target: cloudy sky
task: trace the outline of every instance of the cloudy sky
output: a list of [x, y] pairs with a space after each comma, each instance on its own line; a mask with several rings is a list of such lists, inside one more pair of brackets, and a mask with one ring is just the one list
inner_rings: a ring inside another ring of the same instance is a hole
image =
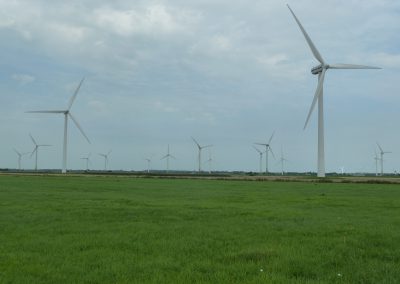
[[[29, 153], [33, 148], [29, 133], [40, 143], [54, 145], [39, 152], [39, 168], [61, 168], [63, 115], [23, 113], [29, 110], [64, 109], [80, 80], [86, 79], [71, 110], [93, 143], [89, 145], [73, 124], [69, 126], [68, 168], [82, 169], [85, 162], [79, 158], [91, 153], [92, 168], [101, 169], [104, 163], [98, 153], [111, 151], [110, 164], [111, 169], [140, 170], [147, 168], [145, 158], [151, 157], [153, 169], [165, 169], [165, 162], [159, 159], [166, 154], [168, 143], [176, 160], [171, 161], [171, 168], [189, 170], [197, 168], [197, 151], [190, 137], [194, 137], [202, 144], [212, 144], [213, 169], [258, 171], [258, 155], [252, 147], [253, 143], [266, 141], [276, 129], [271, 147], [278, 159], [270, 161], [270, 170], [279, 171], [278, 160], [282, 146], [289, 171], [316, 171], [317, 118], [314, 112], [307, 130], [303, 128], [316, 86], [316, 78], [309, 70], [317, 64], [284, 1], [275, 0], [251, 1], [204, 0], [112, 1], [93, 0], [81, 1], [0, 0], [0, 168], [16, 168], [18, 159], [12, 148]], [[400, 64], [400, 2], [395, 0], [331, 0], [325, 1], [302, 0], [289, 3], [326, 61], [330, 63], [349, 63], [381, 66], [383, 70], [331, 70], [327, 72], [324, 92], [325, 113], [326, 171], [338, 171], [342, 166], [347, 171], [375, 171], [374, 156], [377, 140], [385, 150], [394, 152], [386, 156], [385, 167], [387, 171], [400, 170], [400, 141], [399, 118], [400, 96], [399, 92]], [[24, 157], [23, 168], [32, 168], [35, 160]], [[209, 151], [204, 151], [203, 161], [208, 159]]]

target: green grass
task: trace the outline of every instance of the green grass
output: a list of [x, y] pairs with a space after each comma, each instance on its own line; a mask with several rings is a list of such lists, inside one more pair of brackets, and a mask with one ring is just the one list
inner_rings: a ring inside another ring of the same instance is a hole
[[0, 176], [0, 283], [400, 283], [400, 186], [387, 184], [354, 184], [267, 182], [124, 178], [114, 177], [6, 176]]

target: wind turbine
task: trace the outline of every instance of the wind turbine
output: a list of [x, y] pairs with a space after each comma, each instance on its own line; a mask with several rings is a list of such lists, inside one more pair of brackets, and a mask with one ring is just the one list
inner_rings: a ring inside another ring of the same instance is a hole
[[281, 146], [281, 155], [279, 161], [281, 164], [281, 175], [284, 175], [284, 162], [289, 161], [284, 157], [283, 152], [283, 150]]
[[259, 173], [263, 172], [262, 171], [262, 157], [264, 152], [263, 152], [253, 145], [253, 148], [258, 152], [259, 156]]
[[68, 119], [69, 116], [76, 126], [89, 143], [91, 143], [81, 127], [78, 122], [71, 113], [70, 110], [78, 93], [81, 86], [84, 80], [84, 77], [80, 82], [72, 97], [71, 97], [68, 105], [66, 110], [50, 110], [32, 111], [28, 111], [25, 113], [45, 113], [64, 114], [64, 131], [63, 150], [62, 171], [63, 175], [64, 174], [66, 173], [67, 163], [67, 137]]
[[211, 151], [209, 148], [209, 157], [207, 161], [205, 162], [208, 162], [209, 166], [209, 174], [211, 174], [212, 170], [212, 162], [213, 160], [211, 155]]
[[31, 158], [34, 153], [35, 153], [35, 171], [37, 171], [38, 155], [38, 151], [40, 147], [45, 147], [50, 146], [52, 145], [42, 144], [37, 144], [37, 143], [31, 134], [29, 134], [30, 137], [32, 141], [35, 146], [30, 156]]
[[208, 145], [202, 146], [192, 137], [191, 137], [193, 141], [194, 141], [198, 148], [198, 170], [199, 174], [201, 171], [201, 153], [202, 149], [214, 146], [212, 145]]
[[151, 173], [150, 172], [151, 159], [149, 158], [145, 158], [145, 159], [147, 162], [147, 173]]
[[375, 156], [374, 158], [375, 162], [376, 176], [378, 176], [378, 161], [380, 160], [376, 151], [375, 149], [374, 154], [375, 152]]
[[104, 157], [104, 171], [107, 171], [108, 161], [108, 157], [112, 151], [111, 149], [107, 154], [101, 153], [97, 153], [101, 156]]
[[89, 166], [91, 153], [90, 153], [86, 156], [88, 157], [83, 157], [80, 159], [85, 160], [86, 160], [86, 171], [90, 170], [89, 169]]
[[318, 99], [318, 177], [325, 177], [325, 167], [324, 144], [324, 126], [323, 103], [323, 85], [325, 73], [328, 69], [382, 69], [378, 67], [360, 65], [348, 64], [327, 64], [324, 60], [315, 46], [311, 40], [309, 36], [294, 13], [288, 5], [287, 5], [290, 11], [298, 25], [306, 40], [314, 56], [320, 63], [319, 65], [311, 69], [311, 73], [318, 76], [318, 83], [317, 87], [309, 112], [304, 126], [304, 130], [305, 129]]
[[381, 167], [381, 176], [383, 176], [383, 158], [384, 154], [389, 153], [393, 153], [388, 151], [383, 151], [382, 147], [380, 146], [378, 142], [377, 141], [378, 148], [379, 146], [380, 153], [381, 159], [380, 157]]
[[169, 159], [170, 157], [174, 159], [177, 159], [172, 155], [170, 153], [169, 143], [167, 149], [167, 154], [165, 156], [161, 158], [161, 160], [166, 159], [166, 166], [167, 166], [166, 171], [168, 174], [169, 170]]
[[15, 148], [13, 149], [14, 151], [18, 156], [18, 170], [21, 170], [21, 161], [23, 156], [29, 154], [30, 154], [30, 152], [26, 152], [22, 153], [18, 151]]
[[266, 152], [265, 150], [266, 156], [266, 171], [267, 175], [269, 173], [268, 166], [268, 152], [270, 151], [274, 158], [275, 160], [275, 157], [271, 147], [270, 144], [274, 135], [275, 131], [274, 131], [271, 136], [267, 143], [254, 143], [257, 145], [265, 146], [266, 148]]

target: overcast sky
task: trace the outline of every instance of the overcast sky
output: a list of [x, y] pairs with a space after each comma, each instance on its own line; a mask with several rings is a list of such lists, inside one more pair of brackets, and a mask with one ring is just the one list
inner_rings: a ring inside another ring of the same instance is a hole
[[[95, 0], [79, 1], [0, 0], [0, 168], [17, 168], [17, 158], [13, 148], [29, 153], [33, 148], [29, 133], [40, 143], [54, 145], [39, 152], [39, 168], [60, 168], [62, 155], [63, 115], [23, 113], [29, 110], [64, 109], [82, 77], [86, 79], [71, 110], [93, 143], [89, 145], [73, 124], [69, 124], [68, 168], [82, 169], [86, 165], [80, 158], [91, 152], [92, 169], [103, 169], [103, 159], [97, 154], [111, 150], [110, 169], [142, 170], [147, 167], [145, 158], [151, 157], [153, 169], [165, 169], [165, 162], [159, 159], [166, 154], [168, 144], [176, 160], [171, 160], [171, 169], [192, 170], [197, 168], [197, 149], [190, 137], [195, 137], [202, 144], [212, 144], [213, 169], [258, 171], [258, 157], [252, 143], [267, 141], [274, 130], [277, 130], [271, 144], [277, 160], [270, 159], [270, 170], [279, 171], [278, 160], [282, 146], [289, 171], [316, 171], [317, 149], [317, 112], [313, 114], [307, 129], [302, 130], [315, 91], [317, 79], [309, 70], [319, 63], [313, 58], [305, 40], [284, 1], [273, 0], [235, 1], [220, 0], [110, 1]], [[383, 70], [328, 70], [324, 89], [326, 170], [331, 171], [375, 171], [374, 152], [377, 140], [384, 149], [394, 153], [385, 155], [385, 171], [400, 170], [399, 88], [400, 68], [400, 0], [334, 0], [323, 1], [301, 0], [289, 3], [327, 63], [348, 63], [381, 66]], [[34, 168], [34, 158], [24, 157], [23, 168]], [[208, 160], [208, 150], [203, 151], [203, 161]]]

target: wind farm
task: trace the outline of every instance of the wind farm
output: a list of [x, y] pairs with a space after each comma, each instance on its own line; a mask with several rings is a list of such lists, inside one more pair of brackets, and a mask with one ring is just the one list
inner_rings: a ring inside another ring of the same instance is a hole
[[247, 2], [209, 1], [162, 1], [76, 2], [69, 3], [26, 1], [1, 2], [0, 40], [0, 203], [0, 252], [0, 282], [15, 283], [397, 283], [399, 278], [400, 152], [396, 151], [400, 133], [397, 129], [399, 98], [400, 53], [399, 49], [400, 11], [396, 1], [363, 2], [307, 1], [301, 0], [287, 4], [276, 1]]

